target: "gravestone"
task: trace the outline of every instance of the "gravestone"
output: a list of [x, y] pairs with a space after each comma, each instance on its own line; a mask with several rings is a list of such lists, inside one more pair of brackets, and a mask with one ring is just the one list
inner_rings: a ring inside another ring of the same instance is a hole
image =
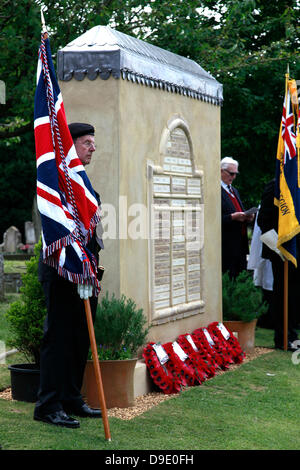
[[3, 239], [2, 251], [5, 253], [16, 253], [16, 252], [22, 245], [22, 239], [20, 231], [14, 226], [11, 226], [5, 231]]
[[30, 221], [26, 221], [25, 224], [25, 243], [27, 248], [27, 252], [32, 254], [34, 251], [34, 247], [37, 242], [36, 237], [34, 223]]
[[35, 233], [34, 226], [33, 222], [27, 221], [25, 223], [25, 243], [30, 245], [34, 245], [36, 242], [36, 238]]

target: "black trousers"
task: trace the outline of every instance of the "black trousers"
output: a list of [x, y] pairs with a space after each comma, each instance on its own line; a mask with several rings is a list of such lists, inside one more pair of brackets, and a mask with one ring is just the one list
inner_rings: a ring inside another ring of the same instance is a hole
[[242, 254], [232, 252], [222, 255], [222, 272], [223, 274], [227, 272], [229, 273], [230, 278], [231, 278], [235, 279], [241, 272], [247, 269], [247, 264], [246, 253]]
[[[274, 325], [274, 339], [275, 347], [283, 347], [284, 317], [284, 264], [277, 254], [272, 261], [272, 267], [274, 279], [273, 286], [273, 296], [272, 309]], [[299, 338], [296, 330], [299, 323], [300, 317], [300, 269], [295, 267], [290, 261], [288, 264], [288, 341], [292, 342]]]
[[[44, 328], [44, 335], [41, 349], [40, 370], [40, 386], [38, 394], [38, 400], [35, 408], [37, 413], [46, 414], [84, 403], [80, 392], [90, 343], [84, 303], [77, 293], [77, 285], [57, 276], [57, 279], [42, 283], [45, 295], [47, 307], [47, 315]], [[97, 307], [97, 297], [90, 297], [92, 315], [94, 321]]]

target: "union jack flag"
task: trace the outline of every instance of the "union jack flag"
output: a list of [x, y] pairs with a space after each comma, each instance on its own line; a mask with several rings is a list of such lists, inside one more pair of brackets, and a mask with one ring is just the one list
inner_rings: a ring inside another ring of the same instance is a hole
[[77, 284], [81, 283], [93, 285], [96, 295], [100, 290], [100, 285], [97, 279], [97, 267], [95, 258], [86, 247], [94, 232], [96, 225], [100, 220], [97, 200], [93, 189], [82, 164], [77, 155], [67, 123], [62, 97], [57, 81], [52, 60], [49, 39], [43, 35], [39, 51], [37, 75], [37, 85], [35, 95], [34, 126], [37, 172], [37, 204], [41, 217], [43, 262], [57, 269], [58, 274]]
[[276, 166], [275, 191], [275, 196], [274, 203], [279, 207], [278, 230], [278, 241], [277, 246], [286, 258], [292, 262], [296, 267], [298, 255], [296, 237], [300, 232], [300, 173], [299, 150], [297, 158], [296, 130], [298, 115], [298, 105], [297, 90], [295, 80], [287, 80], [281, 123], [278, 142]]
[[286, 158], [292, 158], [296, 156], [296, 143], [295, 122], [295, 118], [291, 98], [290, 91], [288, 87], [287, 91], [287, 95], [283, 105], [282, 124], [282, 137], [285, 150], [283, 155], [284, 159], [284, 165], [286, 162]]

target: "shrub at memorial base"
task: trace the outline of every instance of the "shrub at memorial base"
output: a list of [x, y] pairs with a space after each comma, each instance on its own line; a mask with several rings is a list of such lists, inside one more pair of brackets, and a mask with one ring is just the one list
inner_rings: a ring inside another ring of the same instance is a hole
[[26, 272], [22, 277], [22, 286], [20, 289], [20, 300], [12, 303], [6, 314], [7, 319], [11, 336], [8, 342], [9, 346], [16, 348], [23, 353], [29, 362], [33, 361], [38, 365], [40, 361], [40, 347], [43, 335], [43, 326], [46, 313], [46, 308], [43, 290], [38, 280], [38, 265], [41, 243], [40, 241], [35, 247], [34, 251], [34, 255], [26, 264]]
[[122, 295], [120, 299], [116, 298], [114, 294], [110, 298], [107, 292], [104, 298], [103, 297], [97, 309], [96, 319], [94, 327], [96, 340], [98, 347], [99, 360], [107, 360], [128, 359], [135, 356], [139, 347], [140, 347], [146, 342], [146, 338], [149, 330], [145, 328], [146, 320], [143, 314], [143, 310], [138, 308], [133, 300]]
[[[110, 299], [107, 292], [102, 299], [98, 308], [94, 327], [103, 384], [107, 408], [111, 408], [115, 407], [122, 408], [133, 406], [134, 402], [134, 374], [137, 358], [138, 348], [144, 345], [148, 332], [148, 328], [145, 328], [146, 320], [143, 314], [143, 309], [138, 309], [133, 299], [127, 299], [123, 294], [119, 300], [114, 294]], [[82, 395], [89, 405], [94, 408], [99, 408], [100, 404], [96, 384], [93, 361], [88, 361], [86, 366], [82, 389]]]
[[231, 279], [228, 273], [223, 274], [222, 279], [223, 311], [223, 320], [228, 321], [238, 321], [249, 322], [259, 318], [262, 314], [266, 312], [268, 308], [267, 304], [263, 300], [263, 296], [261, 288], [255, 286], [253, 282], [252, 274], [247, 271], [242, 271], [235, 279]]

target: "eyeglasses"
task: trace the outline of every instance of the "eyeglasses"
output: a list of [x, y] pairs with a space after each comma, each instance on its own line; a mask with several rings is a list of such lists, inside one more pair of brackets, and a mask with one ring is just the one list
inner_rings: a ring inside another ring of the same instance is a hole
[[94, 147], [96, 150], [96, 146], [94, 142], [88, 141], [83, 141], [85, 142], [81, 142], [81, 146], [82, 145], [87, 148], [90, 149], [88, 148]]
[[239, 174], [239, 172], [230, 172], [229, 170], [225, 169], [222, 170], [226, 172], [231, 176], [235, 176]]

